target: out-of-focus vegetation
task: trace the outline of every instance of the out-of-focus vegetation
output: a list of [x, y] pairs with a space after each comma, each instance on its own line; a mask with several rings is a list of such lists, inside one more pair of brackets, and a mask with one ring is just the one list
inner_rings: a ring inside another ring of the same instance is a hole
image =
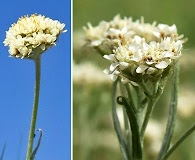
[[[98, 53], [90, 49], [83, 48], [83, 32], [82, 27], [86, 26], [87, 22], [91, 22], [95, 26], [102, 20], [110, 21], [117, 13], [124, 17], [124, 16], [131, 17], [135, 20], [143, 16], [146, 22], [152, 23], [154, 21], [171, 25], [176, 24], [179, 34], [183, 34], [189, 39], [184, 45], [183, 55], [180, 60], [181, 67], [180, 72], [179, 104], [175, 132], [172, 142], [175, 142], [191, 124], [195, 122], [195, 76], [194, 72], [195, 68], [195, 52], [194, 48], [195, 36], [195, 16], [194, 11], [195, 1], [185, 0], [178, 1], [176, 0], [169, 1], [151, 0], [133, 0], [135, 1], [127, 0], [101, 0], [97, 1], [93, 0], [74, 0], [73, 3], [73, 86], [73, 160], [121, 160], [122, 158], [117, 138], [113, 126], [111, 108], [111, 89], [112, 83], [108, 76], [103, 73], [102, 70], [108, 67], [110, 63], [102, 58]], [[151, 160], [155, 159], [161, 141], [164, 134], [164, 129], [166, 125], [166, 120], [168, 112], [168, 106], [169, 102], [171, 85], [167, 83], [166, 89], [154, 110], [151, 121], [146, 137], [145, 142], [144, 160]], [[169, 160], [194, 160], [195, 158], [194, 148], [195, 144], [195, 132], [173, 153]]]

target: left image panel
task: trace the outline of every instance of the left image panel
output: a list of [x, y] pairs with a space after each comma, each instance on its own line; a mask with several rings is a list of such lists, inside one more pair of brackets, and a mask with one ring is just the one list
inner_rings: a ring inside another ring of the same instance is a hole
[[36, 0], [32, 2], [27, 2], [24, 0], [13, 1], [15, 0], [6, 0], [0, 7], [0, 12], [3, 16], [0, 20], [0, 80], [0, 160], [55, 160], [71, 159], [71, 0], [64, 1], [62, 0], [49, 1], [45, 2]]

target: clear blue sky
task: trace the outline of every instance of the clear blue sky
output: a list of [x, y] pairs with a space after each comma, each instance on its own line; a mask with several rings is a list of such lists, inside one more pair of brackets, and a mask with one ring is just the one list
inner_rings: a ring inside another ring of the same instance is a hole
[[6, 149], [4, 157], [4, 160], [24, 160], [25, 158], [28, 138], [32, 107], [34, 90], [34, 75], [35, 73], [33, 61], [27, 60], [22, 60], [9, 57], [8, 48], [3, 45], [3, 41], [5, 38], [5, 33], [11, 25], [11, 24], [16, 22], [18, 18], [27, 14], [30, 15], [34, 13], [41, 14], [66, 24], [65, 28], [69, 32], [61, 34], [56, 46], [50, 49], [42, 55], [41, 84], [39, 109], [36, 128], [41, 128], [43, 131], [43, 136], [41, 145], [36, 156], [36, 160], [69, 160], [71, 153], [71, 82], [71, 68], [71, 17], [71, 4], [70, 0], [56, 0], [52, 1], [34, 0], [30, 1], [24, 0], [7, 0], [0, 4], [0, 66], [0, 153], [5, 142], [6, 144]]

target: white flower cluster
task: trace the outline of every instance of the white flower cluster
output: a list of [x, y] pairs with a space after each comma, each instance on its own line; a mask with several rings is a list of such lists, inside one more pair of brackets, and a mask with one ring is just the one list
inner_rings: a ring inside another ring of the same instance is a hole
[[86, 39], [87, 43], [94, 47], [98, 47], [104, 49], [100, 46], [106, 46], [110, 48], [109, 53], [104, 54], [104, 58], [112, 62], [111, 66], [106, 70], [104, 72], [110, 75], [111, 79], [115, 81], [118, 76], [121, 76], [124, 80], [127, 79], [128, 75], [129, 74], [133, 75], [135, 71], [136, 74], [149, 75], [156, 74], [160, 69], [162, 73], [162, 71], [180, 57], [181, 55], [182, 44], [186, 41], [183, 39], [183, 35], [178, 35], [176, 25], [169, 26], [165, 24], [159, 24], [157, 25], [155, 21], [153, 24], [145, 23], [144, 22], [143, 18], [134, 22], [133, 23], [132, 18], [127, 18], [121, 19], [119, 15], [116, 15], [112, 21], [108, 22], [102, 21], [98, 26], [94, 27], [88, 22], [88, 28], [84, 27], [86, 34]]
[[6, 37], [3, 43], [4, 43], [5, 46], [9, 46], [9, 52], [11, 56], [18, 58], [29, 58], [34, 55], [35, 49], [40, 54], [42, 53], [55, 44], [56, 41], [61, 32], [65, 32], [67, 31], [62, 29], [65, 27], [65, 24], [59, 22], [59, 21], [51, 19], [41, 15], [34, 14], [30, 16], [27, 15], [18, 19], [17, 23], [12, 24], [12, 25], [6, 33]]

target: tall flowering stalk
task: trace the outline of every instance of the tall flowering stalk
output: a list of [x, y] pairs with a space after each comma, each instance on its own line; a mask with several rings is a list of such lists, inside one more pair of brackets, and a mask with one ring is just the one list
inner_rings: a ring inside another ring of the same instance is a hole
[[[120, 145], [123, 156], [125, 160], [141, 160], [142, 158], [144, 136], [151, 115], [156, 103], [162, 94], [167, 81], [168, 77], [172, 77], [173, 88], [166, 130], [160, 151], [159, 150], [158, 160], [162, 160], [167, 159], [171, 152], [176, 149], [179, 143], [177, 141], [173, 148], [170, 148], [170, 144], [174, 129], [176, 116], [177, 106], [179, 63], [178, 61], [182, 54], [183, 45], [186, 41], [183, 36], [178, 34], [176, 25], [158, 24], [155, 22], [151, 24], [145, 23], [143, 17], [140, 20], [134, 21], [130, 18], [125, 17], [123, 20], [118, 14], [111, 22], [101, 21], [98, 26], [93, 27], [90, 23], [84, 28], [86, 45], [95, 49], [106, 59], [111, 62], [111, 65], [103, 72], [109, 75], [112, 81], [114, 81], [112, 95], [112, 109], [114, 126]], [[116, 103], [123, 106], [124, 110], [125, 124], [125, 133], [121, 128], [116, 110]], [[195, 127], [194, 124], [181, 138], [179, 142], [183, 141], [187, 136], [194, 131]], [[120, 96], [117, 96], [117, 90], [120, 89]]]
[[19, 18], [19, 20], [10, 27], [8, 31], [6, 31], [6, 37], [4, 41], [4, 45], [9, 47], [9, 52], [11, 57], [34, 60], [35, 64], [35, 72], [36, 70], [35, 78], [34, 101], [32, 113], [30, 129], [29, 136], [26, 160], [33, 160], [40, 143], [42, 135], [42, 130], [38, 129], [40, 132], [40, 138], [37, 145], [33, 152], [33, 141], [36, 124], [37, 114], [38, 110], [39, 94], [40, 88], [41, 66], [41, 56], [45, 51], [51, 47], [56, 45], [55, 41], [56, 42], [59, 36], [63, 32], [68, 31], [63, 29], [66, 25], [56, 20], [53, 20], [42, 15], [33, 14], [30, 16], [26, 15], [26, 16]]

